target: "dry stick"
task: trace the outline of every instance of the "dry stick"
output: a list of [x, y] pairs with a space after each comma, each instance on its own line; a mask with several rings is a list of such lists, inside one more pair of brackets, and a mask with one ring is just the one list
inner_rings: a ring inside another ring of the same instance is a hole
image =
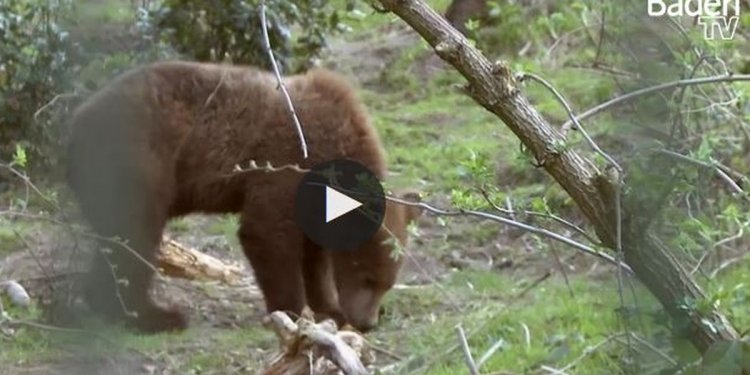
[[471, 375], [480, 375], [476, 364], [473, 358], [465, 335], [463, 329], [459, 323], [455, 328], [456, 333], [458, 337], [460, 346], [464, 355], [464, 359]]
[[267, 28], [267, 24], [265, 6], [265, 0], [261, 0], [259, 8], [264, 46], [269, 57], [275, 75], [280, 89], [285, 99], [289, 111], [292, 117], [301, 145], [303, 159], [308, 158], [308, 152], [307, 145], [301, 125], [286, 87], [283, 82], [270, 42]]
[[496, 341], [486, 352], [482, 355], [477, 363], [477, 368], [481, 368], [486, 361], [489, 360], [494, 353], [506, 344], [505, 340], [501, 338]]
[[[618, 105], [629, 101], [641, 96], [661, 91], [668, 90], [672, 88], [695, 85], [701, 85], [709, 83], [733, 82], [738, 81], [750, 81], [750, 75], [746, 74], [727, 74], [725, 75], [704, 77], [680, 80], [661, 84], [637, 90], [602, 103], [582, 113], [575, 118], [579, 121], [581, 121], [598, 114], [610, 107]], [[563, 129], [568, 128], [575, 122], [569, 119], [562, 126]]]
[[549, 373], [556, 375], [569, 375], [568, 373], [559, 370], [545, 365], [541, 365], [540, 367], [541, 369], [546, 371]]

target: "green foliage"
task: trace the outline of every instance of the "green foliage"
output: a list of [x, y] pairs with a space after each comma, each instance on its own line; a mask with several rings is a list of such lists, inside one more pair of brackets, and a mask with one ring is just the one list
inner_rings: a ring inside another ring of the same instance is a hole
[[[180, 52], [188, 55], [200, 61], [229, 61], [239, 64], [248, 64], [268, 67], [270, 63], [263, 42], [259, 9], [260, 0], [165, 0], [157, 10], [153, 12], [153, 22], [163, 37]], [[316, 57], [325, 44], [327, 35], [340, 29], [338, 10], [327, 7], [328, 0], [309, 0], [294, 2], [272, 0], [266, 2], [266, 16], [270, 43], [275, 55], [282, 65], [289, 68], [293, 56], [299, 59], [295, 70], [309, 65], [311, 59]], [[303, 34], [294, 39], [290, 30], [295, 25]]]
[[[52, 126], [49, 111], [39, 110], [46, 104], [65, 91], [68, 84], [70, 64], [69, 55], [72, 46], [68, 38], [68, 32], [60, 25], [69, 8], [71, 1], [17, 0], [0, 1], [0, 64], [0, 158], [6, 158], [18, 150], [18, 142], [25, 141], [31, 156], [46, 155], [51, 145], [58, 142], [59, 137], [56, 128]], [[24, 162], [28, 159], [24, 151]]]

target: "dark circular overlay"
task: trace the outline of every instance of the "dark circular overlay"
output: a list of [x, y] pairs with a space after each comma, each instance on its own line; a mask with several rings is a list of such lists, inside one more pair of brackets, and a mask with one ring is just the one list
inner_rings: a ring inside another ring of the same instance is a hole
[[[354, 250], [369, 240], [381, 226], [385, 210], [385, 199], [382, 184], [373, 173], [360, 163], [346, 159], [339, 159], [318, 164], [305, 174], [297, 189], [295, 208], [296, 223], [309, 239], [325, 249], [334, 250]], [[362, 205], [333, 219], [326, 223], [326, 206], [333, 207], [336, 200], [351, 203], [350, 198]], [[333, 201], [327, 203], [327, 196]]]

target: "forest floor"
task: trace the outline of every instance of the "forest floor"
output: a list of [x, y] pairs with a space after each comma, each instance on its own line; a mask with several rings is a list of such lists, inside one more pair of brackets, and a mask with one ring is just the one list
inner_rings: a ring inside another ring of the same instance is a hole
[[[666, 366], [659, 353], [636, 346], [635, 353], [626, 348], [627, 337], [618, 335], [626, 325], [671, 355], [693, 356], [685, 343], [671, 338], [663, 322], [666, 318], [659, 305], [632, 279], [625, 293], [618, 293], [617, 268], [538, 237], [496, 224], [464, 218], [445, 218], [423, 215], [406, 251], [406, 265], [395, 288], [385, 297], [383, 322], [366, 337], [379, 348], [377, 366], [384, 373], [409, 374], [467, 374], [454, 329], [459, 324], [466, 330], [471, 350], [477, 360], [492, 347], [494, 351], [481, 366], [481, 373], [510, 374], [552, 373], [549, 367], [567, 374], [618, 374], [627, 354], [646, 373]], [[466, 182], [466, 168], [461, 162], [478, 153], [490, 155], [498, 184], [524, 197], [531, 193], [559, 200], [553, 181], [524, 161], [517, 141], [502, 123], [456, 89], [463, 79], [441, 62], [417, 35], [392, 15], [368, 14], [366, 19], [351, 19], [352, 31], [333, 40], [321, 63], [350, 77], [357, 85], [388, 151], [391, 174], [386, 182], [389, 189], [415, 188], [424, 192], [425, 200], [442, 207], [448, 207], [454, 187]], [[0, 374], [219, 374], [254, 373], [277, 347], [277, 339], [261, 325], [264, 303], [236, 239], [237, 219], [231, 216], [194, 216], [170, 222], [167, 235], [176, 241], [244, 268], [245, 277], [235, 286], [160, 277], [154, 291], [158, 300], [178, 306], [190, 313], [191, 327], [183, 333], [144, 336], [103, 326], [96, 337], [30, 325], [0, 335]], [[59, 255], [69, 246], [59, 228], [41, 221], [0, 219], [0, 279], [18, 279], [33, 297], [48, 293], [48, 279], [66, 271]], [[31, 321], [43, 315], [37, 305], [28, 310], [9, 308], [10, 315]], [[0, 206], [9, 205], [24, 194], [23, 185], [0, 196]], [[749, 276], [729, 271], [725, 277], [743, 280]], [[438, 1], [435, 6], [442, 10], [446, 1]]]

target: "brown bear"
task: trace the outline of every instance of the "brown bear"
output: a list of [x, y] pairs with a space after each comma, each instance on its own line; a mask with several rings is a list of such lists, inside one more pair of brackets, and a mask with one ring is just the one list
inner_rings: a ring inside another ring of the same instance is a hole
[[232, 173], [234, 167], [252, 160], [277, 166], [299, 164], [303, 169], [331, 159], [351, 159], [364, 165], [381, 179], [386, 176], [385, 156], [381, 143], [353, 89], [342, 78], [322, 69], [284, 78], [309, 146], [309, 158], [302, 158], [298, 136], [274, 75], [251, 67], [185, 62], [161, 62], [137, 68], [120, 76], [83, 103], [72, 116], [68, 180], [85, 218], [99, 236], [120, 238], [127, 246], [108, 243], [110, 251], [96, 252], [84, 295], [92, 309], [109, 318], [120, 319], [142, 331], [151, 332], [186, 328], [187, 320], [177, 309], [159, 307], [147, 294], [155, 271], [148, 263], [153, 262], [167, 220], [191, 213], [241, 213], [238, 236], [264, 296], [267, 310], [300, 313], [306, 304], [317, 313], [366, 331], [377, 323], [381, 297], [393, 286], [402, 261], [392, 255], [392, 236], [403, 246], [407, 236], [406, 227], [420, 215], [417, 208], [387, 202], [383, 225], [370, 242], [355, 251], [330, 251], [320, 248], [305, 237], [294, 221], [294, 196], [302, 174], [297, 171]]
[[475, 19], [479, 20], [487, 16], [489, 10], [487, 0], [453, 0], [446, 9], [445, 13], [445, 17], [449, 22], [453, 26], [460, 32], [465, 35], [468, 35], [468, 30], [466, 23], [470, 20]]

